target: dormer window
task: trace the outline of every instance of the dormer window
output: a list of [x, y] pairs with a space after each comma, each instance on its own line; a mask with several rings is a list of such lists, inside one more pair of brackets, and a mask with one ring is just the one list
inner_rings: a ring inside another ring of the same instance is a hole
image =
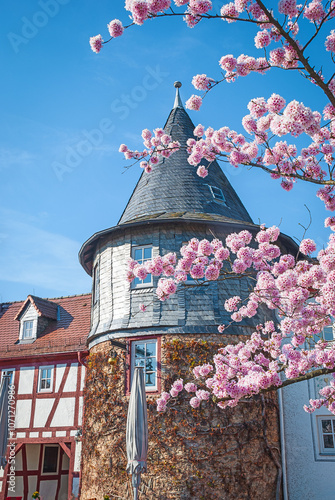
[[27, 299], [22, 306], [15, 318], [20, 322], [19, 333], [19, 341], [23, 343], [29, 343], [34, 342], [41, 333], [45, 330], [50, 320], [58, 320], [58, 305], [51, 301], [34, 296], [29, 295]]
[[31, 339], [33, 336], [33, 328], [34, 322], [32, 321], [25, 321], [24, 320], [23, 325], [22, 339]]
[[215, 200], [220, 202], [226, 204], [226, 202], [225, 198], [221, 189], [217, 187], [208, 185], [213, 197]]
[[20, 333], [19, 338], [20, 342], [30, 342], [34, 341], [37, 337], [38, 315], [36, 311], [35, 311], [33, 307], [29, 307], [26, 312], [22, 317], [20, 321]]

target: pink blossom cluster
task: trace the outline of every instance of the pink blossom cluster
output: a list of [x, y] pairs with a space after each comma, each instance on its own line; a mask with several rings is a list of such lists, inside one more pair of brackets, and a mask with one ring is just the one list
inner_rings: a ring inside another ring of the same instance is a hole
[[325, 44], [326, 48], [326, 50], [331, 52], [335, 52], [335, 30], [331, 30], [331, 31], [330, 35], [327, 36]]
[[[230, 54], [221, 57], [219, 63], [222, 69], [226, 71], [224, 78], [227, 82], [231, 82], [235, 81], [236, 77], [241, 76], [246, 76], [253, 72], [257, 72], [263, 74], [266, 70], [270, 69], [270, 64], [264, 57], [256, 58], [242, 54], [236, 58]], [[264, 37], [261, 39], [264, 40]]]
[[124, 28], [121, 21], [117, 19], [113, 19], [107, 26], [107, 27], [111, 37], [115, 38], [120, 36], [123, 34], [124, 30]]
[[156, 15], [160, 12], [163, 12], [169, 8], [171, 4], [171, 0], [126, 0], [125, 7], [131, 14], [131, 16], [135, 24], [142, 25], [144, 21], [151, 17]]
[[200, 108], [202, 103], [202, 99], [200, 96], [196, 95], [192, 95], [186, 102], [185, 105], [187, 109], [198, 111]]
[[309, 406], [305, 405], [304, 404], [304, 408], [306, 412], [311, 413], [320, 408], [323, 407], [327, 408], [331, 413], [335, 414], [335, 374], [332, 372], [332, 379], [329, 385], [325, 387], [320, 390], [321, 399], [310, 399]]
[[[214, 398], [218, 401], [219, 408], [235, 407], [241, 399], [248, 398], [262, 391], [279, 387], [285, 384], [285, 380], [302, 377], [314, 369], [323, 368], [327, 370], [335, 368], [335, 348], [328, 345], [325, 351], [325, 341], [317, 341], [314, 347], [307, 349], [283, 342], [284, 338], [283, 333], [276, 331], [273, 321], [268, 321], [263, 325], [259, 325], [256, 332], [252, 334], [249, 340], [235, 344], [231, 344], [219, 350], [213, 359], [214, 367], [209, 371], [204, 368], [208, 365], [197, 366], [193, 370], [193, 374], [197, 380], [197, 385], [192, 382], [186, 383], [184, 387], [187, 392], [196, 394], [188, 401], [193, 408], [198, 408], [202, 402]], [[310, 406], [305, 406], [306, 411], [311, 412], [324, 405], [335, 415], [335, 407], [333, 403], [335, 396], [335, 382], [333, 379], [329, 385], [319, 392], [324, 399], [310, 400]], [[158, 410], [166, 409], [167, 399], [164, 392], [161, 397], [163, 404], [159, 399]], [[179, 392], [171, 389], [170, 393], [172, 397], [177, 396]], [[206, 387], [202, 390], [199, 385]]]
[[[145, 279], [148, 273], [158, 277], [157, 295], [163, 302], [175, 294], [179, 285], [190, 277], [196, 280], [215, 280], [228, 276], [250, 277], [255, 280], [254, 289], [246, 296], [235, 296], [225, 301], [225, 308], [230, 314], [231, 320], [238, 322], [256, 315], [260, 307], [278, 311], [280, 318], [278, 326], [271, 321], [258, 326], [248, 341], [224, 347], [213, 359], [213, 363], [195, 367], [193, 373], [197, 383], [177, 380], [169, 392], [163, 393], [158, 401], [158, 409], [163, 411], [171, 397], [176, 397], [183, 388], [192, 395], [190, 403], [194, 409], [210, 399], [218, 400], [219, 407], [235, 406], [239, 400], [285, 384], [286, 380], [297, 380], [316, 369], [335, 370], [335, 347], [322, 339], [323, 328], [330, 325], [335, 313], [335, 233], [330, 237], [328, 245], [319, 252], [316, 259], [295, 260], [292, 255], [282, 255], [276, 241], [279, 235], [279, 229], [262, 227], [256, 235], [243, 231], [227, 236], [225, 242], [193, 239], [181, 249], [181, 257], [171, 254], [156, 257], [144, 264], [130, 260], [127, 276], [129, 282], [136, 278]], [[257, 97], [248, 104], [249, 114], [243, 118], [242, 123], [245, 133], [241, 134], [227, 127], [216, 130], [198, 125], [185, 146], [175, 142], [161, 128], [152, 133], [147, 129], [143, 131], [144, 151], [131, 151], [125, 144], [120, 147], [126, 158], [138, 160], [147, 173], [163, 158], [168, 156], [181, 147], [187, 147], [189, 163], [197, 168], [198, 175], [205, 178], [210, 167], [201, 164], [204, 158], [209, 164], [219, 156], [235, 166], [244, 165], [258, 166], [268, 171], [273, 179], [280, 179], [282, 187], [289, 192], [297, 178], [323, 184], [317, 194], [328, 210], [335, 211], [335, 191], [332, 174], [335, 149], [335, 106], [332, 98], [323, 111], [323, 119], [327, 122], [322, 126], [322, 115], [296, 100], [286, 103], [282, 96], [274, 94], [268, 99]], [[254, 0], [236, 0], [221, 6], [221, 17], [229, 23], [242, 19], [257, 22], [258, 28], [254, 40], [255, 45], [264, 52], [264, 56], [257, 58], [241, 53], [237, 58], [230, 54], [222, 56], [219, 63], [224, 73], [222, 81], [233, 82], [238, 77], [257, 72], [263, 74], [272, 67], [299, 71], [328, 95], [335, 94], [335, 77], [327, 81], [321, 71], [316, 73], [301, 49], [309, 45], [296, 39], [299, 31], [299, 23], [311, 21], [310, 30], [317, 36], [320, 26], [335, 16], [334, 2], [311, 0], [301, 4], [294, 0], [282, 0], [278, 1], [279, 22], [272, 24], [270, 11]], [[145, 20], [167, 12], [172, 0], [126, 0], [126, 8], [135, 24], [142, 24]], [[193, 27], [203, 18], [211, 17], [212, 2], [208, 0], [173, 0], [177, 7], [187, 6], [184, 18], [189, 27]], [[306, 412], [325, 406], [335, 414], [334, 381], [321, 391], [321, 398], [309, 401]], [[205, 93], [218, 83], [204, 74], [198, 74], [192, 79], [196, 89]], [[303, 133], [307, 136], [307, 143], [299, 152], [296, 145], [280, 139], [285, 135], [299, 138]], [[120, 21], [114, 19], [108, 26], [111, 37], [117, 37], [123, 33], [124, 27]], [[313, 240], [305, 239], [300, 244], [300, 254], [310, 255], [316, 248]], [[335, 52], [335, 31], [331, 30], [325, 41], [325, 49], [331, 53]], [[199, 110], [202, 103], [202, 96], [193, 95], [187, 102], [188, 109]], [[90, 41], [93, 52], [99, 52], [104, 42], [99, 34]], [[328, 217], [324, 225], [335, 232], [335, 217]], [[219, 325], [218, 330], [222, 333], [230, 325]]]
[[158, 164], [162, 158], [167, 158], [174, 152], [180, 148], [180, 143], [177, 141], [172, 141], [171, 136], [165, 133], [165, 131], [161, 128], [154, 129], [154, 135], [148, 129], [144, 129], [142, 132], [143, 143], [146, 148], [142, 151], [134, 151], [129, 149], [125, 144], [121, 144], [119, 148], [119, 152], [123, 153], [126, 160], [134, 159], [136, 161], [142, 160], [139, 165], [149, 174], [152, 170], [153, 166]]
[[[204, 159], [211, 163], [218, 157], [226, 158], [233, 166], [246, 165], [257, 165], [272, 169], [271, 175], [272, 179], [281, 179], [281, 186], [288, 191], [292, 189], [297, 176], [310, 180], [322, 181], [326, 177], [326, 172], [322, 167], [321, 160], [330, 165], [333, 165], [335, 146], [335, 107], [327, 105], [324, 110], [324, 118], [331, 120], [329, 124], [321, 127], [321, 114], [296, 101], [292, 101], [286, 105], [285, 99], [277, 94], [273, 94], [266, 100], [262, 97], [258, 97], [251, 100], [248, 105], [250, 113], [242, 119], [242, 124], [246, 132], [251, 136], [251, 140], [233, 130], [225, 127], [215, 130], [210, 127], [206, 129], [200, 124], [194, 130], [195, 139], [187, 140], [188, 162], [197, 168], [197, 174], [201, 177], [206, 177], [208, 173], [208, 168], [198, 164]], [[269, 139], [272, 135], [279, 137], [286, 135], [297, 137], [304, 133], [313, 140], [307, 147], [302, 148], [299, 155], [295, 144], [289, 144], [285, 141], [279, 141], [270, 146]], [[327, 209], [334, 210], [335, 202], [332, 185], [320, 189], [318, 195], [324, 202]]]
[[211, 78], [204, 74], [199, 74], [194, 76], [192, 80], [192, 84], [195, 88], [197, 90], [201, 90], [205, 91], [209, 90], [215, 81]]
[[[162, 412], [166, 410], [166, 406], [168, 401], [171, 397], [176, 397], [183, 390], [184, 386], [183, 381], [182, 379], [179, 379], [175, 381], [171, 387], [170, 392], [163, 392], [160, 397], [157, 401], [157, 410]], [[189, 384], [186, 384], [185, 386], [185, 390], [186, 388]]]
[[90, 45], [93, 52], [98, 53], [99, 53], [102, 47], [103, 40], [101, 35], [100, 34], [96, 36], [90, 38]]
[[[248, 230], [226, 236], [225, 246], [221, 240], [199, 240], [194, 238], [181, 248], [181, 256], [178, 260], [175, 255], [170, 253], [163, 257], [156, 257], [142, 266], [132, 260], [129, 264], [129, 273], [135, 276], [142, 276], [143, 266], [147, 272], [162, 276], [158, 282], [157, 293], [160, 300], [166, 300], [176, 292], [182, 274], [186, 280], [188, 274], [197, 279], [203, 278], [209, 280], [234, 273], [243, 276], [256, 276], [255, 286], [246, 298], [235, 296], [226, 300], [225, 309], [231, 313], [231, 320], [237, 322], [256, 316], [260, 306], [278, 311], [282, 319], [276, 327], [271, 320], [257, 327], [248, 341], [225, 347], [214, 357], [213, 364], [198, 365], [193, 370], [193, 375], [198, 383], [188, 382], [185, 386], [185, 391], [196, 394], [189, 400], [192, 407], [197, 408], [214, 395], [220, 407], [235, 406], [241, 398], [249, 397], [266, 389], [280, 387], [286, 380], [299, 378], [314, 369], [335, 369], [335, 347], [322, 339], [323, 328], [329, 325], [335, 314], [335, 234], [331, 235], [327, 247], [319, 252], [316, 261], [306, 260], [296, 261], [292, 255], [281, 255], [280, 248], [275, 244], [280, 234], [277, 227], [266, 228], [261, 226], [260, 231], [253, 236]], [[315, 251], [315, 243], [309, 239], [301, 241], [300, 249], [305, 255]], [[177, 380], [171, 389], [168, 397], [176, 397], [183, 388], [182, 380]], [[158, 404], [160, 411], [165, 410], [168, 398], [163, 395]], [[335, 226], [333, 218], [326, 218], [325, 226]], [[224, 331], [225, 326], [220, 324], [219, 331]], [[168, 265], [168, 277], [163, 277]], [[328, 408], [335, 413], [335, 409], [329, 404]], [[217, 270], [213, 276], [208, 270]], [[198, 387], [203, 383], [205, 388]]]

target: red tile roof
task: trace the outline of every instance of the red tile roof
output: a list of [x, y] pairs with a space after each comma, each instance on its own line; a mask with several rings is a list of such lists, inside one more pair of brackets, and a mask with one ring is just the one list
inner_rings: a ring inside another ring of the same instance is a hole
[[[20, 323], [16, 318], [26, 305], [27, 301], [0, 304], [0, 359], [7, 358], [15, 358], [25, 356], [32, 356], [40, 354], [79, 351], [86, 350], [86, 341], [90, 328], [91, 294], [80, 295], [49, 299], [41, 299], [37, 297], [29, 296], [27, 300], [34, 302], [34, 306], [43, 314], [39, 314], [49, 318], [47, 327], [42, 333], [34, 342], [24, 344], [18, 342]], [[59, 320], [55, 319], [50, 319], [48, 315], [52, 314], [55, 306], [57, 314], [57, 306], [59, 306]]]

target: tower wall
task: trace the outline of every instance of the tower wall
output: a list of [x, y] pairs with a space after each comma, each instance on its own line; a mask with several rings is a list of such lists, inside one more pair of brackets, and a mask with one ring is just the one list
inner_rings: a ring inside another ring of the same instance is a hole
[[[232, 231], [219, 224], [203, 225], [198, 223], [178, 224], [171, 222], [155, 226], [145, 225], [132, 228], [121, 228], [114, 236], [109, 235], [99, 241], [93, 260], [93, 268], [99, 266], [99, 296], [96, 302], [92, 304], [92, 323], [89, 338], [90, 347], [109, 338], [138, 335], [138, 329], [141, 329], [143, 335], [150, 335], [157, 332], [158, 328], [164, 328], [164, 333], [216, 333], [218, 324], [229, 323], [230, 317], [224, 307], [225, 300], [231, 296], [238, 295], [246, 298], [251, 283], [246, 279], [232, 278], [228, 280], [203, 284], [194, 281], [181, 288], [166, 302], [160, 302], [154, 293], [159, 277], [154, 277], [152, 286], [134, 288], [126, 282], [127, 262], [131, 257], [132, 248], [140, 246], [152, 246], [152, 256], [163, 255], [173, 251], [179, 254], [180, 247], [192, 237], [212, 239], [213, 235], [222, 240]], [[242, 322], [229, 328], [229, 334], [251, 333], [253, 328], [262, 318], [257, 317]], [[139, 313], [139, 306], [143, 303], [147, 306], [147, 311]]]
[[[155, 500], [175, 499], [210, 500], [251, 500], [255, 499], [270, 500], [275, 499], [277, 483], [280, 479], [280, 450], [276, 394], [269, 394], [241, 404], [237, 407], [222, 410], [212, 403], [202, 403], [202, 409], [193, 410], [184, 396], [178, 397], [165, 414], [157, 413], [155, 404], [158, 394], [147, 394], [149, 435], [148, 470], [142, 477], [139, 498]], [[83, 443], [81, 500], [98, 499], [107, 494], [112, 498], [132, 498], [131, 481], [125, 470], [127, 462], [125, 441], [127, 410], [129, 398], [127, 394], [128, 382], [129, 358], [116, 347], [117, 357], [108, 362], [111, 347], [107, 341], [91, 348], [86, 383], [85, 410], [85, 429]], [[219, 347], [231, 341], [231, 337], [212, 334], [192, 335], [160, 335], [161, 351], [161, 390], [168, 390], [171, 382], [188, 372], [188, 366], [194, 362], [210, 360], [211, 355]]]
[[[128, 259], [134, 246], [153, 245], [153, 256], [179, 250], [181, 245], [192, 237], [212, 239], [214, 235], [222, 240], [236, 228], [220, 224], [176, 223], [172, 221], [153, 226], [148, 224], [133, 228], [122, 227], [114, 234], [101, 239], [95, 253], [93, 267], [99, 264], [100, 282], [99, 301], [93, 306], [92, 327], [89, 339], [90, 354], [86, 384], [81, 499], [99, 498], [105, 495], [131, 499], [130, 480], [126, 473], [125, 429], [134, 352], [132, 346], [138, 341], [157, 341], [158, 381], [156, 389], [147, 393], [149, 412], [149, 443], [148, 473], [143, 476], [142, 498], [159, 499], [273, 499], [281, 474], [277, 397], [275, 393], [239, 404], [236, 408], [221, 410], [212, 402], [197, 410], [191, 408], [187, 397], [181, 396], [164, 415], [156, 413], [156, 400], [164, 389], [168, 391], [173, 381], [181, 377], [191, 381], [190, 367], [210, 360], [218, 348], [228, 343], [245, 340], [256, 324], [270, 318], [262, 315], [230, 327], [222, 334], [218, 334], [217, 325], [229, 322], [230, 317], [224, 308], [225, 299], [235, 295], [246, 296], [251, 284], [245, 279], [235, 279], [207, 284], [182, 287], [170, 300], [161, 303], [154, 294], [158, 279], [154, 277], [153, 286], [133, 289], [125, 279]], [[109, 339], [117, 339], [127, 345], [127, 353], [110, 345]], [[139, 312], [139, 303], [147, 304], [146, 312]]]

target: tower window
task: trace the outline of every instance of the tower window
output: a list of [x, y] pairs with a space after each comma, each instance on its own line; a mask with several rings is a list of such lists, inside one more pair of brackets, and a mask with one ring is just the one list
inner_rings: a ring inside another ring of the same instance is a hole
[[141, 367], [144, 369], [144, 373], [145, 387], [147, 391], [153, 390], [157, 390], [157, 339], [151, 339], [146, 341], [136, 341], [132, 342], [131, 367], [132, 375], [133, 377], [134, 367]]
[[213, 186], [209, 186], [209, 188], [212, 194], [213, 198], [217, 201], [225, 203], [226, 201], [222, 191], [220, 188]]
[[[147, 245], [143, 246], [132, 247], [132, 258], [140, 264], [145, 264], [146, 261], [151, 260], [152, 256], [152, 246]], [[152, 275], [148, 274], [144, 280], [140, 280], [139, 278], [135, 278], [135, 279], [132, 283], [132, 288], [137, 288], [143, 286], [152, 286]]]

